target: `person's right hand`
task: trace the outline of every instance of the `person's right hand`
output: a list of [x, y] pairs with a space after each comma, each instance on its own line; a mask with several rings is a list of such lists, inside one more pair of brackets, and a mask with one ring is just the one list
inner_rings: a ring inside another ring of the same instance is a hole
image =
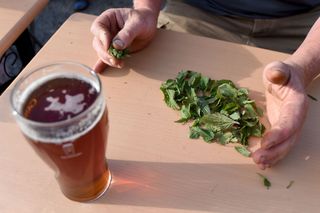
[[94, 67], [95, 72], [102, 72], [108, 65], [110, 66], [119, 68], [123, 66], [123, 62], [120, 60], [112, 56], [107, 52], [111, 44], [117, 49], [122, 50], [128, 48], [130, 53], [137, 51], [147, 46], [155, 35], [157, 23], [158, 13], [148, 9], [142, 9], [120, 8], [118, 9], [109, 9], [102, 13], [93, 23], [91, 27], [91, 31], [94, 35], [93, 42], [93, 47], [96, 51], [99, 58]]

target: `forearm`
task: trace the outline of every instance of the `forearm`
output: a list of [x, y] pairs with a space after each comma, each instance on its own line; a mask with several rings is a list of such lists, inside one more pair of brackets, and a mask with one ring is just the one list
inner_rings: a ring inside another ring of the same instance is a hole
[[140, 9], [145, 8], [143, 9], [148, 9], [155, 13], [156, 16], [158, 16], [160, 11], [163, 0], [134, 0], [133, 3], [133, 7], [136, 9]]
[[293, 55], [289, 57], [287, 61], [296, 65], [302, 68], [303, 73], [304, 77], [304, 84], [306, 88], [310, 82], [320, 73], [320, 17], [315, 23], [309, 32], [304, 41], [300, 46], [293, 54]]

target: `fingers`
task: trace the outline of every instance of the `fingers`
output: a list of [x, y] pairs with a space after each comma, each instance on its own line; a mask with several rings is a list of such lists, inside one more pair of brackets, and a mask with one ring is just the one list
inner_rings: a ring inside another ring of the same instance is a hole
[[100, 40], [102, 48], [104, 51], [108, 51], [107, 50], [110, 45], [110, 41], [112, 40], [111, 30], [109, 26], [110, 25], [110, 21], [107, 19], [103, 21], [105, 22], [101, 22], [98, 17], [93, 23], [91, 27], [91, 31], [95, 38], [96, 39]]
[[133, 40], [144, 30], [140, 28], [143, 27], [139, 24], [140, 22], [134, 18], [130, 19], [124, 24], [124, 26], [118, 33], [113, 40], [113, 43], [112, 43], [115, 48], [121, 50], [129, 47], [133, 41]]
[[91, 27], [91, 31], [94, 35], [93, 42], [93, 47], [99, 56], [99, 60], [95, 63], [94, 69], [96, 72], [100, 72], [104, 70], [107, 65], [114, 67], [120, 68], [123, 66], [123, 62], [115, 58], [108, 53], [109, 46], [114, 36], [119, 30], [119, 21], [117, 15], [114, 15], [118, 12], [112, 9], [106, 11], [97, 18], [93, 23]]
[[[266, 132], [261, 142], [261, 147], [264, 149], [269, 149], [274, 146], [281, 143], [301, 129], [307, 110], [307, 104], [305, 92], [298, 86], [301, 84], [294, 72], [290, 70], [290, 66], [282, 62], [276, 61], [265, 67], [264, 74], [264, 78], [265, 84], [269, 93], [266, 94], [267, 98], [267, 105], [269, 120], [271, 123], [271, 129]], [[271, 105], [273, 104], [279, 105], [277, 107]], [[276, 112], [271, 111], [276, 108]]]
[[[292, 135], [301, 130], [307, 111], [307, 103], [305, 95], [298, 93], [287, 98], [287, 100], [283, 101], [281, 108], [279, 110], [279, 116], [276, 122], [272, 124], [272, 126], [270, 130], [266, 132], [261, 142], [261, 147], [265, 149], [269, 149], [274, 146], [281, 143], [286, 140]], [[295, 93], [292, 90], [291, 93]]]
[[[119, 60], [118, 60], [109, 54], [108, 51], [105, 50], [103, 45], [101, 41], [101, 40], [96, 37], [94, 37], [93, 42], [93, 47], [96, 51], [100, 61], [101, 61], [110, 66], [119, 68], [123, 67], [123, 62]], [[101, 64], [99, 61], [96, 63]]]
[[288, 65], [280, 61], [276, 61], [267, 65], [264, 70], [264, 74], [263, 74], [265, 82], [280, 85], [285, 85], [289, 82], [290, 78], [290, 71], [291, 67]]
[[282, 159], [286, 156], [293, 146], [296, 140], [297, 140], [298, 134], [296, 134], [284, 142], [277, 145], [269, 149], [262, 149], [264, 148], [259, 149], [252, 154], [253, 161], [258, 165], [260, 169], [270, 168], [272, 166]]
[[93, 65], [93, 70], [98, 73], [100, 73], [104, 71], [106, 69], [108, 65], [103, 62], [102, 60], [98, 59], [98, 60], [94, 66]]

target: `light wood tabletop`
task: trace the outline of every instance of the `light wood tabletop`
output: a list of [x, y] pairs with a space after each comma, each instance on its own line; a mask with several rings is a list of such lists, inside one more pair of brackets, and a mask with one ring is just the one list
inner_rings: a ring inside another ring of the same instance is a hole
[[[306, 212], [318, 212], [320, 208], [320, 170], [319, 139], [320, 113], [319, 102], [311, 101], [308, 116], [299, 142], [285, 159], [276, 166], [265, 171], [260, 171], [250, 158], [243, 157], [231, 147], [206, 143], [201, 140], [192, 140], [188, 138], [188, 125], [183, 125], [173, 122], [178, 119], [179, 114], [166, 106], [159, 88], [162, 82], [177, 75], [183, 69], [195, 70], [214, 79], [231, 79], [239, 86], [249, 88], [251, 97], [257, 101], [258, 105], [264, 107], [264, 90], [261, 78], [263, 67], [271, 61], [284, 59], [288, 56], [282, 53], [230, 43], [192, 35], [163, 30], [159, 30], [153, 42], [145, 49], [125, 59], [125, 67], [121, 69], [109, 68], [100, 75], [109, 111], [110, 127], [107, 149], [107, 157], [113, 177], [112, 185], [105, 195], [96, 201], [81, 203], [68, 200], [60, 191], [53, 173], [27, 144], [10, 114], [9, 105], [9, 97], [12, 85], [0, 98], [0, 123], [1, 137], [0, 160], [0, 213], [19, 212], [29, 213], [40, 212], [74, 212], [78, 213], [127, 212], [215, 212], [219, 213], [244, 212], [248, 213], [267, 212], [297, 213]], [[91, 66], [98, 59], [91, 45], [92, 41], [90, 26], [95, 16], [80, 14], [75, 14], [67, 20], [18, 77], [26, 73], [31, 69], [42, 64], [62, 60], [76, 61]], [[318, 98], [320, 97], [320, 81], [316, 80], [308, 89], [308, 93]], [[265, 188], [257, 172], [261, 173], [268, 177], [272, 184], [269, 190]], [[286, 188], [290, 181], [295, 183], [288, 189]]]
[[33, 20], [42, 10], [47, 4], [49, 0], [25, 0], [21, 1], [11, 0], [0, 0], [0, 58], [4, 52], [8, 49], [19, 36], [28, 26]]

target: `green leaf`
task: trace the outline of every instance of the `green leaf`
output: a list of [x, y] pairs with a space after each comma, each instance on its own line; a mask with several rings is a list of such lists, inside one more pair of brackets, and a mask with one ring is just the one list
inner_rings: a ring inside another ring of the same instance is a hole
[[113, 56], [118, 59], [122, 59], [129, 56], [129, 50], [127, 49], [121, 50], [115, 49], [113, 45], [111, 45], [108, 50], [109, 53]]
[[238, 121], [241, 117], [240, 118], [240, 113], [239, 112], [235, 112], [231, 114], [230, 117], [231, 118], [236, 121]]
[[262, 114], [261, 110], [255, 106], [255, 102], [248, 97], [249, 93], [248, 89], [242, 88], [238, 89], [234, 83], [230, 80], [213, 80], [196, 72], [189, 70], [181, 70], [175, 79], [169, 79], [161, 84], [160, 88], [164, 96], [164, 100], [167, 106], [175, 110], [179, 110], [181, 115], [180, 119], [174, 122], [181, 123], [185, 123], [194, 119], [194, 121], [190, 128], [190, 138], [202, 138], [207, 142], [211, 143], [215, 140], [221, 144], [234, 143], [238, 143], [247, 147], [249, 137], [254, 136], [261, 137], [264, 131], [264, 126], [260, 123], [259, 118]]
[[268, 178], [263, 175], [259, 173], [256, 173], [262, 178], [264, 186], [268, 189], [271, 187], [271, 183], [268, 179]]
[[222, 129], [227, 129], [236, 124], [239, 124], [239, 122], [235, 121], [232, 119], [220, 113], [212, 113], [214, 114], [204, 115], [200, 120], [200, 122], [203, 123], [221, 128]]
[[234, 137], [232, 133], [230, 132], [226, 132], [222, 134], [221, 134], [218, 139], [219, 139], [219, 143], [223, 145], [225, 145], [229, 143]]
[[181, 118], [186, 119], [190, 119], [191, 117], [190, 109], [190, 105], [182, 105], [180, 112], [181, 116]]
[[251, 128], [251, 135], [257, 137], [262, 137], [263, 134], [265, 130], [265, 127], [260, 123], [257, 124], [257, 125]]
[[200, 128], [197, 126], [193, 126], [195, 127], [190, 127], [189, 136], [189, 138], [194, 139], [198, 139], [200, 136]]
[[246, 157], [250, 157], [251, 153], [245, 146], [235, 146], [235, 150], [241, 154]]
[[167, 92], [167, 97], [165, 99], [166, 104], [170, 107], [176, 110], [179, 110], [180, 108], [178, 104], [176, 103], [175, 98], [175, 91], [170, 89], [165, 91]]
[[194, 126], [190, 127], [190, 133], [189, 137], [192, 138], [199, 138], [200, 135], [202, 137], [204, 141], [209, 142], [211, 142], [214, 138], [215, 134], [212, 131], [203, 129], [198, 126]]
[[238, 88], [238, 96], [240, 96], [245, 95], [245, 96], [249, 95], [249, 91], [248, 90], [244, 88], [240, 88], [239, 90]]
[[223, 83], [225, 84], [220, 85], [217, 90], [217, 93], [218, 97], [223, 98], [235, 98], [237, 95], [237, 90], [229, 84], [227, 83]]
[[210, 79], [208, 77], [202, 76], [201, 75], [200, 82], [200, 89], [204, 91], [207, 90], [208, 86], [210, 82]]
[[255, 119], [257, 118], [257, 114], [254, 108], [251, 104], [246, 104], [244, 105], [245, 113], [244, 118], [251, 118]]
[[227, 104], [223, 106], [223, 110], [228, 112], [230, 114], [238, 110], [239, 109], [239, 105], [237, 103], [233, 102], [231, 102], [227, 103]]

